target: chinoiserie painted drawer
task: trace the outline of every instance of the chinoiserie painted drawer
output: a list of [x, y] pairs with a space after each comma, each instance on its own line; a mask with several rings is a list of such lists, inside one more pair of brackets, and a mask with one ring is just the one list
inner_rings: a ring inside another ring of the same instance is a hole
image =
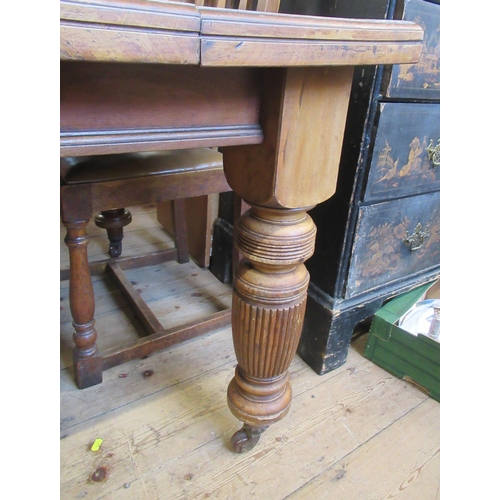
[[440, 192], [433, 192], [412, 197], [394, 200], [360, 207], [344, 298], [349, 298], [402, 278], [406, 278], [416, 273], [439, 266], [440, 242]]
[[439, 189], [440, 177], [439, 157], [440, 139], [440, 103], [418, 103], [384, 102], [379, 104], [378, 115], [378, 126], [370, 162], [369, 173], [364, 196], [364, 200], [379, 200], [424, 192]]
[[424, 0], [406, 0], [404, 5], [403, 20], [415, 22], [424, 29], [423, 49], [418, 63], [412, 64], [393, 65], [386, 76], [385, 80], [385, 96], [394, 98], [439, 99], [440, 87], [440, 5]]

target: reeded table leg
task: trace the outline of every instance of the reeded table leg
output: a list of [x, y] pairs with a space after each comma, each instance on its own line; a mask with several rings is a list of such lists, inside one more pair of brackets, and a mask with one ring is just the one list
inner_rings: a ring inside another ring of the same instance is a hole
[[252, 448], [267, 427], [285, 416], [290, 407], [292, 395], [288, 377], [288, 369], [297, 348], [303, 325], [309, 276], [304, 264], [314, 251], [316, 228], [306, 212], [318, 203], [327, 199], [335, 192], [339, 159], [352, 80], [353, 67], [331, 68], [302, 68], [271, 68], [262, 72], [262, 89], [260, 117], [265, 139], [261, 144], [227, 148], [223, 149], [225, 174], [231, 189], [252, 207], [239, 221], [236, 231], [236, 245], [244, 258], [237, 269], [234, 284], [233, 315], [233, 338], [238, 364], [235, 375], [228, 388], [228, 405], [233, 414], [245, 424], [232, 438], [234, 451], [240, 452]]
[[87, 220], [83, 221], [73, 222], [62, 221], [67, 230], [65, 242], [68, 247], [70, 263], [69, 296], [70, 308], [73, 320], [74, 333], [73, 338], [75, 345], [73, 352], [74, 369], [77, 386], [81, 389], [102, 383], [102, 359], [99, 355], [99, 351], [96, 343], [97, 335], [94, 325], [95, 300], [89, 268], [87, 253], [87, 246], [89, 242], [89, 238], [86, 233]]
[[233, 450], [237, 452], [249, 450], [256, 444], [261, 434], [268, 426], [284, 417], [289, 410], [292, 398], [288, 370], [297, 348], [303, 324], [309, 276], [303, 262], [313, 254], [316, 230], [312, 220], [303, 209], [291, 210], [253, 206], [242, 218], [237, 225], [236, 244], [244, 258], [236, 271], [233, 299], [233, 340], [238, 364], [235, 375], [228, 388], [228, 403], [231, 411], [245, 426], [232, 437]]

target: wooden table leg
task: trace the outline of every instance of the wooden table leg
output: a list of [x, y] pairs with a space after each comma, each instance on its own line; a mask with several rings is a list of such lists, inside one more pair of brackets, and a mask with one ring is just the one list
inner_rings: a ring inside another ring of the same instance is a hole
[[88, 261], [87, 248], [89, 241], [86, 231], [88, 220], [74, 222], [62, 221], [67, 230], [65, 242], [69, 250], [70, 269], [69, 290], [69, 298], [74, 330], [73, 338], [75, 345], [73, 356], [74, 370], [77, 386], [81, 389], [102, 383], [102, 362], [96, 342], [97, 334], [94, 325], [95, 300]]
[[256, 444], [261, 434], [268, 426], [284, 417], [288, 411], [291, 403], [291, 388], [289, 382], [288, 370], [297, 348], [302, 328], [306, 302], [309, 274], [303, 262], [313, 254], [316, 229], [312, 220], [303, 209], [291, 210], [254, 206], [240, 218], [236, 230], [236, 245], [243, 256], [235, 275], [233, 302], [233, 340], [238, 363], [235, 375], [228, 388], [228, 403], [231, 411], [245, 426], [232, 437], [233, 450], [237, 452], [249, 450]]
[[288, 378], [288, 369], [296, 350], [303, 325], [309, 275], [303, 263], [313, 254], [316, 229], [306, 211], [335, 193], [339, 161], [353, 72], [353, 67], [332, 68], [272, 68], [262, 72], [261, 121], [265, 139], [261, 144], [223, 149], [225, 175], [231, 188], [252, 208], [240, 220], [236, 229], [236, 245], [243, 258], [237, 270], [234, 285], [233, 314], [233, 338], [238, 364], [235, 376], [228, 389], [228, 404], [233, 414], [245, 424], [232, 438], [233, 449], [238, 452], [251, 449], [268, 426], [285, 416], [291, 404], [291, 390]]

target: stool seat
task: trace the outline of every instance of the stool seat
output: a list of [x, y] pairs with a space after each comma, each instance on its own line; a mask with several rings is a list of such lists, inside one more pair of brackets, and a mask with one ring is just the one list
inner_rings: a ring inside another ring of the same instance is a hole
[[80, 157], [61, 158], [61, 180], [68, 185], [75, 184], [96, 183], [157, 175], [183, 173], [213, 170], [223, 170], [222, 153], [208, 148], [197, 148], [199, 149], [148, 152]]

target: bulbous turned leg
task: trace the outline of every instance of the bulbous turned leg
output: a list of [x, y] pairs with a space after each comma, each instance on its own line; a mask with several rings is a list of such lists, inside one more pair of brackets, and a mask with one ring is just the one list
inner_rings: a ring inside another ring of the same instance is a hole
[[108, 253], [113, 258], [119, 257], [122, 252], [123, 228], [132, 221], [132, 217], [129, 211], [123, 208], [115, 209], [103, 211], [96, 215], [94, 219], [95, 223], [98, 227], [106, 229], [109, 241], [109, 248]]
[[236, 244], [243, 257], [235, 274], [232, 315], [234, 347], [238, 364], [235, 375], [228, 388], [228, 404], [231, 411], [245, 426], [233, 436], [232, 445], [235, 452], [247, 451], [254, 446], [265, 429], [285, 416], [291, 405], [292, 394], [289, 382], [288, 370], [298, 345], [302, 328], [305, 311], [309, 274], [302, 263], [313, 254], [316, 230], [311, 218], [306, 214], [305, 209], [298, 210], [276, 209], [252, 206], [251, 210], [241, 217], [236, 229]]
[[72, 222], [62, 221], [67, 230], [65, 242], [69, 250], [70, 267], [69, 290], [69, 300], [74, 329], [73, 338], [75, 345], [73, 352], [73, 363], [76, 382], [78, 387], [82, 389], [102, 382], [102, 362], [96, 341], [97, 335], [94, 325], [95, 300], [88, 262], [87, 249], [89, 238], [86, 233], [87, 220], [83, 221]]

